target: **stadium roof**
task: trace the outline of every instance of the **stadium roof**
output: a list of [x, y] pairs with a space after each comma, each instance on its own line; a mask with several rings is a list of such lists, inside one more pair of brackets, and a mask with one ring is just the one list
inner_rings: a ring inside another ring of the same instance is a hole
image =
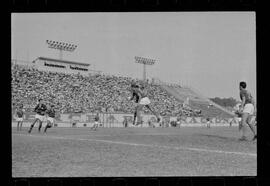
[[50, 58], [44, 57], [38, 57], [36, 60], [32, 61], [34, 62], [38, 59], [45, 60], [47, 60], [57, 62], [70, 64], [77, 65], [90, 66], [90, 64], [76, 62], [64, 60]]

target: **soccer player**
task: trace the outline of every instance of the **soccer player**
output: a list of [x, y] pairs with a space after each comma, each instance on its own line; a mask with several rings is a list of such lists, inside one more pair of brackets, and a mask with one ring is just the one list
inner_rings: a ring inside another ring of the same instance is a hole
[[139, 99], [139, 93], [138, 95], [137, 90], [139, 86], [134, 83], [132, 83], [131, 86], [131, 91], [132, 95], [129, 99], [131, 102], [134, 98], [135, 100], [136, 106], [134, 114], [133, 125], [135, 125], [135, 123], [137, 115], [137, 109], [139, 101], [140, 97]]
[[23, 122], [23, 117], [24, 113], [23, 104], [20, 104], [16, 110], [16, 115], [17, 127], [17, 131], [21, 131]]
[[207, 123], [206, 121], [207, 125], [207, 128], [210, 128], [210, 122], [211, 124], [210, 117], [207, 117], [206, 119]]
[[54, 105], [48, 105], [48, 107], [46, 111], [47, 117], [47, 125], [45, 126], [44, 133], [46, 133], [47, 129], [52, 127], [54, 125], [55, 121], [55, 112]]
[[[137, 103], [136, 108], [134, 114], [133, 126], [134, 124], [135, 126], [136, 116], [139, 120], [140, 116], [140, 113], [144, 106], [152, 112], [157, 118], [157, 122], [160, 122], [160, 118], [156, 112], [150, 107], [150, 103], [151, 103], [148, 97], [147, 96], [147, 92], [144, 86], [139, 87], [138, 85], [132, 84], [131, 87], [132, 97], [129, 99], [132, 100], [135, 98], [135, 103]], [[137, 123], [136, 125], [142, 124], [142, 121], [137, 121]]]
[[255, 108], [254, 107], [254, 100], [250, 92], [246, 90], [246, 86], [247, 86], [246, 82], [243, 82], [243, 81], [239, 83], [240, 95], [241, 102], [240, 111], [242, 114], [240, 126], [240, 131], [242, 136], [239, 140], [243, 141], [247, 140], [246, 135], [246, 129], [245, 127], [247, 123], [254, 135], [253, 140], [257, 139], [257, 135], [255, 129], [255, 127], [251, 121], [251, 117], [253, 116]]
[[181, 118], [179, 117], [177, 117], [177, 119], [176, 123], [179, 128], [181, 127]]
[[39, 122], [39, 127], [38, 129], [39, 133], [42, 126], [42, 121], [43, 123], [45, 113], [47, 109], [46, 105], [44, 104], [42, 99], [39, 99], [39, 103], [38, 104], [35, 108], [34, 110], [36, 113], [34, 122], [32, 123], [28, 132], [29, 133], [31, 133], [32, 129], [37, 121]]
[[94, 119], [94, 125], [89, 129], [91, 130], [95, 130], [96, 131], [98, 127], [99, 123], [99, 113], [96, 113], [96, 115]]
[[123, 121], [123, 127], [127, 128], [126, 127], [128, 126], [128, 122], [126, 116]]

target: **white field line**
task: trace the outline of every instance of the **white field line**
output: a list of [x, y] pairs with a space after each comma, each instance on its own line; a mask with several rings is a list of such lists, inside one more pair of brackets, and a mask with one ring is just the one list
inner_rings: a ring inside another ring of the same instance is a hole
[[257, 157], [257, 154], [253, 153], [237, 152], [228, 151], [216, 150], [206, 149], [198, 148], [186, 147], [182, 147], [164, 146], [160, 145], [146, 144], [130, 143], [118, 141], [105, 140], [93, 139], [75, 138], [64, 137], [58, 136], [43, 136], [27, 134], [14, 134], [12, 135], [22, 136], [26, 136], [44, 138], [59, 139], [68, 140], [87, 141], [91, 141], [107, 143], [125, 145], [135, 146], [152, 147], [161, 148], [179, 150], [197, 151], [201, 152], [212, 153], [229, 154], [246, 156]]
[[93, 134], [88, 135], [90, 134], [87, 135], [83, 134], [79, 136], [85, 136], [104, 137], [111, 136], [109, 137], [120, 136], [146, 136], [144, 135], [151, 136], [162, 136], [162, 135], [166, 136], [170, 135], [171, 136], [179, 136], [179, 134], [163, 133], [157, 133], [153, 134], [149, 133], [132, 133], [128, 134], [95, 134], [91, 135]]

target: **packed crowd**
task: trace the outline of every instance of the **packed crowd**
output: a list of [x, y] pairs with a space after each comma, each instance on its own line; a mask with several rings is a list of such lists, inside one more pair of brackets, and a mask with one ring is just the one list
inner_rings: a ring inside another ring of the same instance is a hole
[[[94, 112], [97, 110], [104, 112], [133, 113], [135, 106], [133, 102], [128, 100], [130, 93], [129, 89], [131, 82], [138, 81], [129, 77], [121, 77], [112, 75], [96, 74], [85, 76], [78, 74], [69, 74], [35, 70], [34, 68], [25, 68], [24, 66], [16, 65], [12, 67], [12, 103], [14, 107], [22, 102], [26, 111], [33, 111], [33, 109], [36, 105], [39, 98], [43, 98], [46, 102], [54, 104], [57, 112], [64, 113], [68, 113], [73, 112], [77, 113]], [[169, 95], [157, 85], [149, 83], [147, 87], [150, 100], [151, 100], [151, 106], [154, 110], [162, 115], [169, 115], [173, 116], [183, 114], [181, 115], [191, 116], [196, 113], [189, 107], [183, 107], [183, 105], [172, 96]], [[149, 111], [145, 108], [144, 113], [149, 113]]]

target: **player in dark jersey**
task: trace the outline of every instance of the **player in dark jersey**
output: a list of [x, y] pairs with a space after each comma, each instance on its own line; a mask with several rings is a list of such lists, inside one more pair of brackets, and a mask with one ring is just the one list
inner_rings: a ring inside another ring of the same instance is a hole
[[98, 127], [99, 123], [99, 113], [96, 113], [96, 115], [94, 119], [94, 125], [89, 129], [91, 130], [95, 130], [96, 131]]
[[246, 137], [246, 124], [249, 126], [254, 135], [253, 139], [254, 141], [257, 137], [256, 130], [255, 132], [255, 127], [251, 121], [252, 118], [254, 114], [255, 109], [254, 104], [254, 100], [250, 93], [246, 89], [246, 82], [240, 82], [239, 86], [240, 92], [240, 98], [242, 102], [241, 101], [240, 112], [242, 113], [242, 117], [241, 121], [240, 126], [239, 128], [242, 136], [239, 140], [243, 141], [247, 140]]
[[17, 127], [17, 131], [20, 131], [22, 128], [23, 121], [23, 117], [24, 113], [23, 104], [21, 104], [21, 106], [20, 104], [16, 110], [16, 115]]
[[137, 104], [135, 110], [134, 114], [133, 125], [135, 125], [135, 123], [137, 115], [137, 109], [139, 101], [139, 94], [137, 92], [137, 88], [138, 90], [139, 86], [135, 84], [131, 84], [131, 91], [132, 95], [129, 99], [130, 101], [134, 99], [136, 104]]
[[[137, 103], [134, 114], [133, 125], [135, 125], [136, 119], [136, 118], [139, 119], [140, 117], [140, 113], [144, 106], [152, 112], [157, 118], [157, 122], [160, 122], [160, 118], [156, 112], [150, 107], [150, 103], [151, 103], [148, 97], [147, 96], [147, 92], [144, 86], [139, 87], [139, 85], [133, 84], [131, 84], [131, 88], [132, 96], [130, 99], [131, 100], [135, 99], [135, 103]], [[137, 121], [137, 125], [142, 124], [142, 121]]]
[[38, 129], [39, 133], [42, 126], [42, 122], [43, 122], [45, 117], [45, 113], [47, 109], [46, 105], [44, 104], [42, 99], [39, 99], [39, 103], [38, 104], [35, 108], [34, 110], [36, 113], [34, 122], [32, 123], [28, 132], [29, 133], [31, 133], [32, 129], [37, 121], [39, 121], [39, 125]]
[[55, 121], [55, 112], [54, 105], [48, 105], [48, 107], [46, 111], [47, 117], [47, 125], [45, 126], [44, 133], [46, 133], [47, 129], [52, 127], [54, 125]]

